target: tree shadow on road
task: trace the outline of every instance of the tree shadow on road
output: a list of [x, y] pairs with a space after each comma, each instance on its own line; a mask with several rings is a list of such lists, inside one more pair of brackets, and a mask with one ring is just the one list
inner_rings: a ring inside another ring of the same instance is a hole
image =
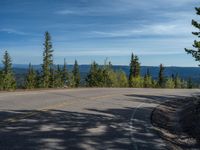
[[183, 99], [187, 97], [185, 96], [169, 95], [161, 96], [163, 95], [159, 96], [155, 95], [150, 95], [134, 94], [126, 94], [128, 95], [124, 95], [130, 97], [136, 102], [149, 103], [160, 104], [166, 101], [170, 100], [170, 101], [172, 100]]
[[[34, 110], [20, 110], [0, 111], [0, 150], [13, 150], [17, 149], [21, 150], [25, 149], [26, 150], [42, 150], [46, 149], [50, 150], [53, 149], [64, 150], [69, 149], [71, 150], [76, 149], [80, 150], [85, 149], [130, 149], [132, 150], [136, 148], [135, 143], [143, 145], [144, 149], [156, 149], [158, 142], [156, 137], [150, 135], [145, 131], [146, 129], [150, 130], [151, 126], [150, 124], [145, 122], [144, 118], [138, 118], [135, 120], [130, 120], [133, 112], [135, 108], [128, 108], [126, 107], [121, 109], [118, 108], [114, 109], [99, 110], [95, 109], [90, 109], [87, 113], [73, 112], [61, 110], [38, 111]], [[141, 107], [138, 111], [143, 111], [144, 114], [149, 114], [149, 110], [153, 108], [145, 108]], [[145, 135], [147, 139], [142, 139]], [[9, 120], [8, 118], [13, 118]], [[134, 134], [137, 133], [138, 135]]]

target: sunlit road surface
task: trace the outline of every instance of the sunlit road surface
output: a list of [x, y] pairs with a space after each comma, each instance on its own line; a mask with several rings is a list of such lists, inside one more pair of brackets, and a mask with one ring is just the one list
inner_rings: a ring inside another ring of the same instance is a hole
[[113, 149], [128, 149], [135, 150], [139, 149], [143, 150], [147, 149], [158, 150], [167, 149], [166, 143], [159, 137], [152, 126], [150, 118], [152, 110], [158, 105], [163, 102], [170, 99], [176, 100], [176, 98], [190, 96], [198, 94], [199, 90], [177, 90], [155, 89], [105, 88], [84, 88], [82, 89], [69, 89], [55, 90], [37, 91], [4, 93], [0, 93], [0, 150], [13, 150], [17, 149], [22, 150], [64, 150], [83, 149], [92, 150], [98, 149], [102, 150]]

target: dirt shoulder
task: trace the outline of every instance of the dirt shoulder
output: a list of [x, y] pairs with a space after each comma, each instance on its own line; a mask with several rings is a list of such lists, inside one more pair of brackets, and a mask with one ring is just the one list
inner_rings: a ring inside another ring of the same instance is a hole
[[191, 97], [193, 98], [177, 99], [176, 101], [174, 100], [167, 101], [164, 103], [155, 108], [152, 114], [151, 120], [153, 125], [157, 130], [162, 138], [174, 149], [200, 149], [200, 97]]

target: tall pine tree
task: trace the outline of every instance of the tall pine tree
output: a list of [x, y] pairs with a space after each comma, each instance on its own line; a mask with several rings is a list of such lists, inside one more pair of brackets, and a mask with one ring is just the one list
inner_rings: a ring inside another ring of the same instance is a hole
[[72, 73], [73, 73], [75, 83], [75, 87], [78, 87], [80, 83], [80, 75], [79, 68], [77, 60], [75, 60], [75, 61]]
[[140, 72], [140, 65], [138, 56], [137, 56], [132, 53], [131, 58], [130, 66], [129, 79], [129, 85], [130, 87], [134, 87], [134, 84], [137, 84], [137, 87], [142, 85], [141, 84], [140, 82], [143, 82], [141, 81]]
[[[189, 49], [185, 48], [185, 51], [189, 54], [190, 54], [194, 57], [196, 61], [200, 61], [200, 41], [198, 40], [194, 40], [194, 41], [193, 45], [194, 49]], [[193, 35], [197, 36], [197, 38], [200, 38], [200, 22], [193, 20], [192, 19], [192, 24], [196, 29], [197, 27], [197, 31], [196, 32], [192, 32]], [[196, 7], [195, 10], [196, 10], [196, 14], [199, 15], [200, 15], [200, 7]]]
[[2, 75], [3, 79], [2, 84], [3, 82], [3, 89], [6, 90], [14, 90], [16, 87], [16, 83], [13, 72], [12, 67], [12, 61], [10, 56], [6, 50], [5, 52], [2, 63], [3, 63], [3, 70]]
[[158, 86], [162, 88], [164, 87], [164, 67], [161, 63], [160, 66], [158, 78]]
[[50, 76], [51, 76], [50, 72], [50, 68], [53, 64], [53, 51], [52, 46], [51, 37], [49, 33], [50, 32], [45, 32], [45, 41], [43, 45], [44, 45], [43, 60], [42, 70], [43, 76], [43, 86], [44, 88], [48, 88], [50, 85]]

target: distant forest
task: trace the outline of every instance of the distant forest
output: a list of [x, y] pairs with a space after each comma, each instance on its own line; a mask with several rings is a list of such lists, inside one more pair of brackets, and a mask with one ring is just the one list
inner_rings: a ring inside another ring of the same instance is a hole
[[[25, 67], [17, 67], [13, 68], [12, 60], [7, 50], [5, 53], [2, 61], [3, 65], [1, 66], [0, 77], [0, 90], [14, 90], [17, 88], [29, 89], [40, 88], [45, 88], [84, 87], [120, 87], [143, 88], [196, 88], [200, 86], [198, 82], [199, 76], [196, 72], [200, 68], [181, 68], [171, 67], [165, 68], [161, 63], [159, 67], [142, 67], [138, 56], [133, 54], [131, 55], [130, 64], [129, 66], [113, 66], [111, 62], [105, 61], [104, 65], [99, 65], [94, 61], [90, 66], [84, 65], [79, 66], [76, 59], [74, 65], [67, 65], [66, 60], [63, 61], [63, 65], [58, 65], [54, 64], [53, 59], [53, 48], [51, 38], [49, 32], [45, 32], [44, 48], [43, 53], [43, 61], [42, 65], [38, 66], [34, 66], [30, 64]], [[187, 76], [189, 71], [192, 76]]]

